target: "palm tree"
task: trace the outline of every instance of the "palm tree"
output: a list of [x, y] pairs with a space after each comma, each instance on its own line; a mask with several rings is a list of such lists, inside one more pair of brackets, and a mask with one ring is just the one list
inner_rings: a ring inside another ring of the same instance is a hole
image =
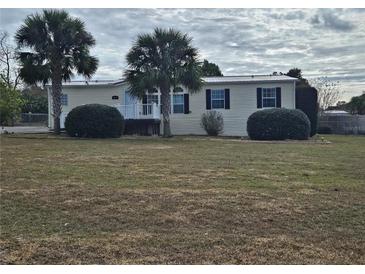
[[171, 137], [170, 120], [170, 91], [181, 85], [186, 87], [190, 93], [199, 91], [203, 82], [201, 78], [201, 67], [198, 58], [198, 50], [191, 45], [192, 39], [187, 35], [173, 29], [164, 30], [156, 28], [152, 34], [142, 34], [137, 37], [137, 40], [127, 55], [127, 59], [128, 67], [124, 75], [129, 85], [129, 90], [131, 95], [142, 98], [146, 91], [156, 88], [160, 88], [161, 96], [163, 123], [163, 137]]
[[90, 55], [89, 48], [95, 45], [95, 41], [92, 35], [85, 30], [84, 22], [76, 18], [72, 18], [66, 11], [60, 10], [43, 10], [43, 14], [36, 14], [28, 16], [25, 20], [23, 25], [17, 31], [15, 37], [19, 50], [18, 59], [21, 66], [20, 73], [20, 77], [25, 83], [32, 84], [41, 83], [46, 84], [51, 80], [53, 105], [54, 130], [56, 134], [60, 134], [60, 117], [62, 110], [61, 101], [62, 85], [62, 81], [66, 81], [71, 79], [75, 72], [89, 78], [95, 73], [98, 65], [98, 59]]

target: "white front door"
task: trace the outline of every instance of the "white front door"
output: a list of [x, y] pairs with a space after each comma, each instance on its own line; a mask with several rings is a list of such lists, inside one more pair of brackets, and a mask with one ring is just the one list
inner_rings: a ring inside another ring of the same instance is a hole
[[123, 118], [128, 119], [136, 119], [137, 117], [137, 98], [131, 95], [130, 94], [128, 91], [125, 91], [125, 116], [127, 116]]

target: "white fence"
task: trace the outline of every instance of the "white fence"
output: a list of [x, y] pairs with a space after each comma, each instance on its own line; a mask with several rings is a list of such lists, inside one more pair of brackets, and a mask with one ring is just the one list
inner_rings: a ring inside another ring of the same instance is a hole
[[125, 120], [126, 119], [160, 119], [160, 106], [155, 103], [153, 104], [142, 104], [120, 105], [115, 105], [115, 106], [123, 116]]

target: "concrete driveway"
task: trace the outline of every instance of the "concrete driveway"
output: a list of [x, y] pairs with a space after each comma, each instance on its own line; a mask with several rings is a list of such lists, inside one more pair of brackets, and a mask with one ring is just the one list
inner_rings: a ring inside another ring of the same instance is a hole
[[4, 134], [5, 132], [12, 133], [17, 133], [15, 134], [22, 133], [45, 133], [49, 132], [49, 128], [44, 126], [16, 126], [12, 127], [1, 127], [1, 129], [0, 134]]

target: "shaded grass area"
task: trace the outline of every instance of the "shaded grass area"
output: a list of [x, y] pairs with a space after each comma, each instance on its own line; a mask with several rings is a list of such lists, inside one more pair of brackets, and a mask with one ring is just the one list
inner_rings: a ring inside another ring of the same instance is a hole
[[0, 263], [33, 264], [212, 264], [321, 264], [342, 264], [365, 263], [365, 137], [331, 136], [326, 137], [331, 143], [312, 142], [294, 143], [251, 143], [239, 140], [180, 137], [165, 140], [158, 138], [127, 138], [104, 140], [81, 140], [40, 135], [1, 136], [1, 210]]

